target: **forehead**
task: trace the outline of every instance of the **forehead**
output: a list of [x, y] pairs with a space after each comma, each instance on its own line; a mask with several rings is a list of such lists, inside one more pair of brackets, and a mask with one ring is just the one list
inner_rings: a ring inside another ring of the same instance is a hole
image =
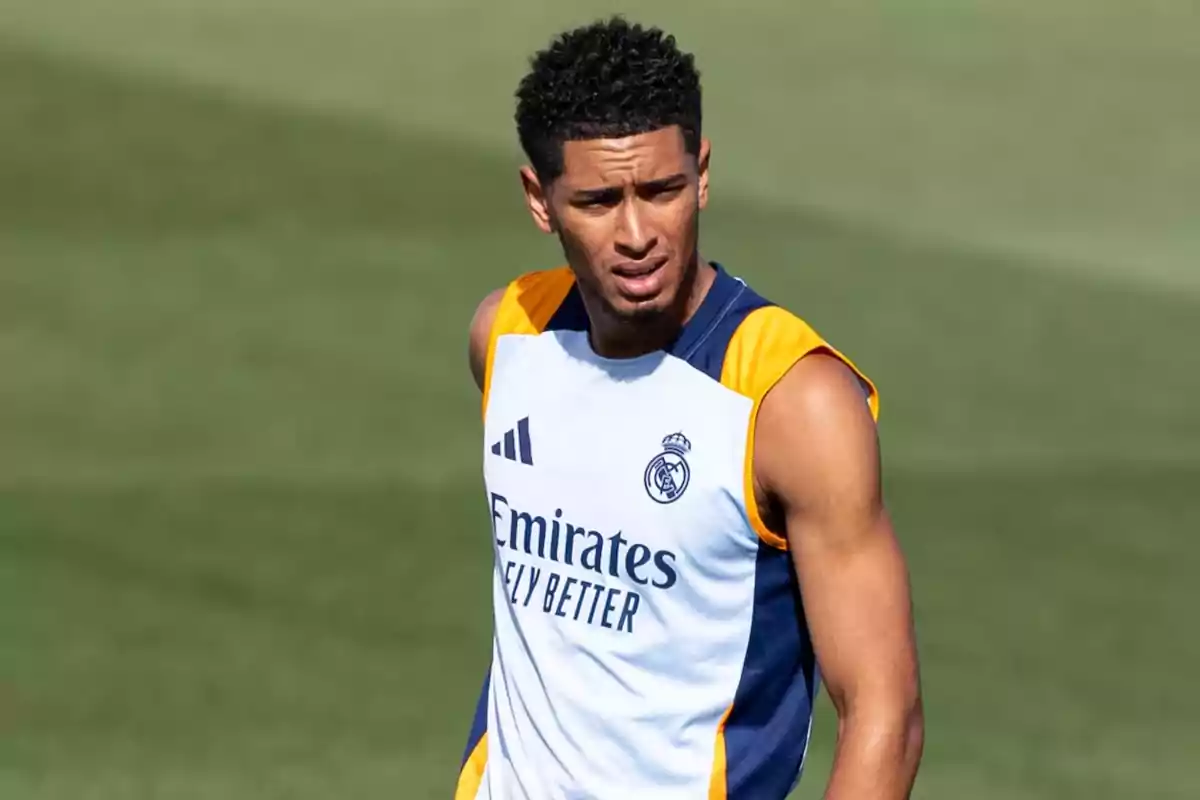
[[560, 179], [562, 183], [575, 187], [586, 186], [609, 186], [632, 182], [650, 181], [689, 171], [691, 160], [686, 150], [683, 134], [677, 125], [649, 132], [620, 138], [576, 140], [565, 142], [563, 146], [563, 171]]

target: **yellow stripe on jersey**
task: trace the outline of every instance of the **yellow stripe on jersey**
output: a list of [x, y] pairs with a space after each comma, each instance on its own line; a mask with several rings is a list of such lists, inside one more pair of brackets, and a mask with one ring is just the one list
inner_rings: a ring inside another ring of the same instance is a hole
[[727, 765], [725, 735], [725, 726], [732, 709], [732, 704], [722, 716], [718, 725], [714, 751], [713, 769], [711, 774], [708, 795], [708, 800], [727, 800]]
[[486, 413], [495, 350], [498, 337], [505, 335], [539, 335], [553, 316], [574, 284], [574, 275], [567, 266], [553, 269], [530, 272], [522, 275], [510, 283], [497, 308], [490, 333], [486, 358], [482, 402], [483, 411]]
[[755, 432], [758, 413], [763, 399], [800, 358], [815, 352], [824, 352], [838, 358], [857, 374], [869, 392], [867, 400], [873, 417], [879, 419], [879, 398], [875, 385], [846, 357], [828, 344], [802, 320], [779, 306], [767, 306], [749, 313], [730, 339], [723, 364], [721, 384], [751, 399], [754, 403], [748, 429], [744, 473], [745, 506], [751, 523], [761, 539], [772, 547], [787, 550], [786, 538], [768, 529], [761, 517], [756, 499], [753, 467]]
[[475, 800], [482, 782], [487, 760], [487, 735], [485, 731], [461, 770], [454, 797], [454, 800]]

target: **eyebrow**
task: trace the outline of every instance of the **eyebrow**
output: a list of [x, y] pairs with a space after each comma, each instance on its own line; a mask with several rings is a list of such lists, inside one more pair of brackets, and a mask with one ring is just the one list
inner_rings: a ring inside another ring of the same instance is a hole
[[[622, 192], [622, 188], [618, 186], [610, 186], [577, 190], [571, 194], [577, 200], [605, 200], [618, 195]], [[667, 177], [643, 182], [637, 185], [639, 189], [662, 190], [673, 188], [687, 181], [687, 174], [680, 172]]]

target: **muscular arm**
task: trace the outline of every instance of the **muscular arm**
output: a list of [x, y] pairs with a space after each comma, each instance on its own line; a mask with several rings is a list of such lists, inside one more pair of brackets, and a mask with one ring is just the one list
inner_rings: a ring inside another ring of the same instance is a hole
[[923, 747], [923, 719], [908, 577], [905, 563], [881, 497], [876, 429], [858, 382], [845, 365], [828, 355], [813, 355], [800, 360], [763, 400], [756, 433], [755, 470], [766, 518], [785, 533], [795, 565], [818, 663], [839, 719], [837, 748], [825, 800], [905, 800], [911, 791]]
[[469, 361], [472, 374], [478, 388], [482, 391], [484, 386], [489, 339], [496, 312], [506, 290], [502, 288], [493, 291], [486, 296], [476, 309], [470, 324], [469, 333]]

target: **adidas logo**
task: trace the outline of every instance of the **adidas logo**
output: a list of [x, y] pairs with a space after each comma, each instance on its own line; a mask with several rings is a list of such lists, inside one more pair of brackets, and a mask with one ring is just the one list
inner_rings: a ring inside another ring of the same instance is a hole
[[491, 453], [515, 462], [519, 461], [524, 464], [533, 466], [531, 442], [529, 428], [529, 418], [525, 417], [518, 422], [516, 428], [508, 430], [501, 441], [498, 441], [491, 446]]

